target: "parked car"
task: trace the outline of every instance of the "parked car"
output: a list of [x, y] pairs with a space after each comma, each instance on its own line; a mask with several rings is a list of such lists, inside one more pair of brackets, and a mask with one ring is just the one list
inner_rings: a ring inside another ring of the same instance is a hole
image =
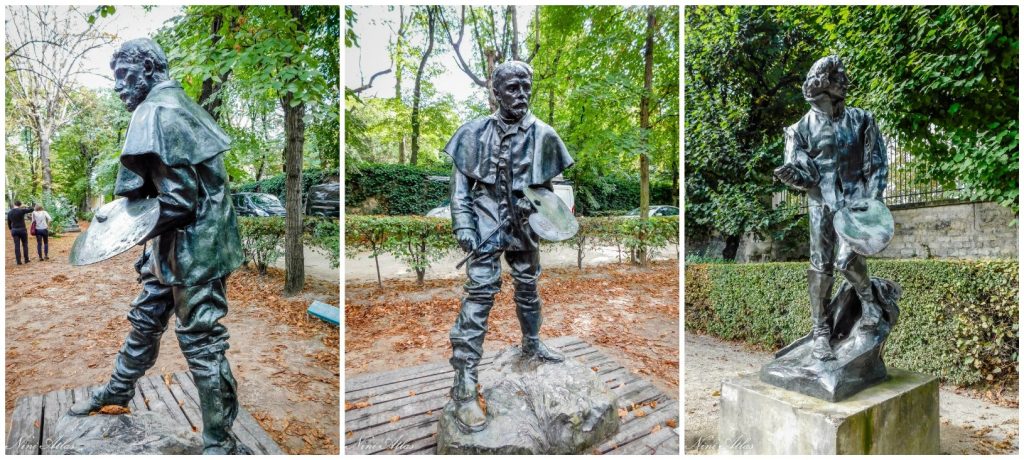
[[306, 207], [305, 214], [312, 216], [340, 217], [340, 183], [327, 183], [316, 185], [311, 187], [306, 198]]
[[237, 216], [257, 216], [261, 217], [278, 216], [286, 216], [285, 208], [282, 205], [277, 196], [265, 193], [242, 192], [232, 194], [234, 208]]
[[[575, 214], [574, 199], [574, 191], [572, 181], [559, 180], [556, 178], [552, 183], [555, 195], [559, 197], [570, 209], [573, 214]], [[451, 218], [450, 207], [450, 200], [446, 200], [441, 205], [432, 209], [425, 214], [428, 217], [434, 217]]]
[[[679, 208], [673, 206], [659, 205], [652, 206], [649, 206], [649, 210], [648, 217], [662, 217], [679, 216]], [[638, 207], [623, 216], [627, 218], [637, 218], [640, 214], [640, 208]]]

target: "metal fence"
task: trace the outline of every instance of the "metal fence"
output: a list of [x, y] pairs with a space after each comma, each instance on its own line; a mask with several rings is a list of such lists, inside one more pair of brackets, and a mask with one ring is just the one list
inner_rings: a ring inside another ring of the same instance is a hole
[[[885, 194], [885, 203], [889, 208], [914, 207], [970, 201], [964, 187], [946, 188], [934, 181], [919, 183], [915, 181], [912, 165], [913, 158], [910, 153], [901, 147], [896, 137], [886, 137], [888, 164], [888, 183]], [[806, 194], [789, 190], [774, 194], [772, 202], [774, 208], [784, 204], [806, 208], [807, 204]]]

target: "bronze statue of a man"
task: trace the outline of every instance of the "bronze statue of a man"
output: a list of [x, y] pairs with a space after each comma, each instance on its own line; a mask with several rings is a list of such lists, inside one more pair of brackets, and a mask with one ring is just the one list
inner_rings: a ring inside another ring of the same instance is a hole
[[[809, 72], [803, 85], [803, 95], [812, 108], [797, 123], [786, 128], [785, 164], [774, 172], [786, 185], [807, 192], [810, 224], [810, 269], [808, 273], [812, 321], [813, 357], [823, 361], [837, 359], [828, 342], [831, 332], [826, 310], [830, 300], [833, 283], [833, 270], [838, 269], [854, 289], [861, 302], [862, 310], [859, 327], [868, 331], [876, 327], [883, 312], [874, 295], [864, 256], [857, 253], [847, 240], [840, 238], [834, 225], [834, 217], [849, 206], [855, 208], [870, 200], [882, 201], [887, 179], [887, 162], [885, 144], [872, 114], [865, 110], [844, 106], [848, 83], [846, 70], [837, 56], [828, 56], [817, 61]], [[885, 245], [875, 244], [873, 251], [880, 251]]]
[[502, 253], [510, 268], [515, 290], [514, 297], [522, 334], [522, 351], [525, 355], [552, 362], [563, 361], [563, 356], [543, 344], [538, 335], [542, 320], [537, 283], [541, 272], [537, 234], [526, 220], [535, 209], [523, 195], [527, 187], [553, 188], [550, 181], [574, 163], [559, 136], [551, 127], [535, 117], [529, 110], [533, 71], [527, 63], [511, 60], [495, 67], [492, 75], [493, 95], [501, 107], [494, 114], [465, 123], [459, 128], [443, 150], [453, 159], [451, 210], [454, 233], [461, 247], [470, 254], [460, 314], [450, 333], [453, 355], [450, 361], [456, 372], [451, 396], [457, 405], [456, 419], [462, 430], [470, 432], [482, 430], [486, 424], [486, 417], [477, 402], [477, 365], [482, 356], [488, 316], [501, 285], [501, 259]]
[[180, 348], [187, 361], [200, 396], [205, 454], [248, 453], [247, 448], [236, 441], [231, 429], [238, 410], [235, 380], [224, 352], [229, 348], [227, 330], [220, 322], [227, 312], [226, 277], [242, 263], [243, 256], [222, 153], [229, 149], [229, 139], [208, 113], [188, 98], [178, 83], [169, 79], [167, 58], [161, 48], [152, 40], [145, 38], [126, 41], [109, 62], [115, 77], [115, 90], [132, 115], [120, 159], [121, 164], [114, 193], [131, 201], [157, 197], [160, 213], [154, 229], [142, 240], [150, 242], [136, 265], [143, 291], [131, 304], [128, 320], [133, 325], [116, 359], [110, 381], [85, 401], [77, 402], [70, 410], [71, 415], [86, 415], [106, 405], [126, 405], [134, 395], [136, 381], [156, 362], [161, 338], [172, 316], [176, 316], [176, 333]]

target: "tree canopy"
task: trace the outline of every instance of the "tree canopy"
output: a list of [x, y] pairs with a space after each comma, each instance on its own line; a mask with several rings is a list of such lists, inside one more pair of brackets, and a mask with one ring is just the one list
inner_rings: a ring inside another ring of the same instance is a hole
[[[443, 163], [446, 159], [441, 149], [460, 124], [489, 113], [494, 107], [489, 94], [490, 74], [496, 64], [512, 59], [528, 61], [535, 71], [531, 109], [536, 116], [555, 128], [577, 162], [565, 175], [577, 183], [577, 200], [592, 200], [588, 209], [603, 210], [595, 192], [620, 183], [606, 178], [629, 178], [640, 181], [639, 155], [648, 154], [652, 180], [678, 184], [679, 166], [678, 110], [679, 20], [677, 7], [543, 6], [524, 10], [513, 7], [435, 7], [434, 46], [423, 77], [420, 113], [419, 163]], [[359, 36], [360, 17], [382, 9], [346, 7], [346, 17], [354, 34], [345, 38], [352, 49], [371, 39], [391, 41], [392, 69], [402, 68], [399, 97], [362, 97], [367, 81], [347, 81], [346, 132], [346, 165], [367, 161], [386, 163], [407, 162], [401, 155], [401, 140], [413, 133], [408, 114], [412, 111], [415, 70], [429, 44], [426, 7], [406, 7], [403, 20], [393, 10], [389, 38]], [[467, 100], [438, 90], [439, 78], [452, 78], [449, 71], [476, 89]], [[651, 91], [645, 91], [645, 48], [649, 14], [654, 15]], [[641, 102], [645, 94], [649, 94], [649, 129], [641, 128]]]
[[797, 121], [808, 108], [800, 90], [804, 77], [815, 60], [832, 53], [844, 60], [851, 82], [847, 104], [873, 111], [887, 137], [895, 137], [910, 155], [914, 179], [924, 184], [934, 180], [951, 188], [964, 188], [970, 199], [994, 200], [1017, 211], [1018, 140], [1017, 133], [1018, 32], [1016, 7], [924, 7], [696, 6], [686, 8], [685, 102], [686, 226], [691, 239], [717, 232], [726, 238], [726, 258], [733, 258], [741, 235], [751, 231], [767, 237], [791, 229], [797, 214], [791, 207], [773, 207], [772, 194], [784, 188], [770, 177], [773, 169], [783, 163], [783, 128]]

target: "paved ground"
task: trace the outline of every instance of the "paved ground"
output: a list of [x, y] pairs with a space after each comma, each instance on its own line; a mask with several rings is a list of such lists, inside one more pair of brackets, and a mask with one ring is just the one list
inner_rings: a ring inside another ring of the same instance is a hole
[[[367, 253], [361, 253], [345, 261], [345, 283], [377, 281], [377, 269], [373, 258]], [[544, 245], [541, 252], [541, 264], [544, 269], [577, 267], [577, 255], [575, 250], [564, 246]], [[456, 251], [432, 264], [427, 273], [427, 279], [447, 279], [465, 276], [465, 269], [456, 270], [455, 266], [465, 255], [462, 251]], [[389, 254], [379, 256], [381, 276], [383, 280], [415, 280], [415, 272]], [[587, 251], [583, 263], [585, 267], [619, 261], [619, 251], [614, 247], [601, 247]], [[654, 260], [678, 260], [677, 247], [670, 245], [655, 256]], [[507, 271], [507, 265], [503, 263], [503, 270]], [[622, 257], [627, 258], [628, 254], [623, 253]]]
[[[755, 371], [772, 357], [770, 353], [751, 350], [742, 345], [726, 342], [716, 338], [691, 332], [685, 335], [685, 413], [684, 417], [685, 449], [686, 454], [713, 454], [717, 452], [717, 442], [720, 382], [726, 376]], [[952, 388], [943, 387], [940, 391], [940, 438], [942, 454], [1016, 454], [1019, 450], [1019, 408], [1000, 407], [983, 400], [960, 395]]]

